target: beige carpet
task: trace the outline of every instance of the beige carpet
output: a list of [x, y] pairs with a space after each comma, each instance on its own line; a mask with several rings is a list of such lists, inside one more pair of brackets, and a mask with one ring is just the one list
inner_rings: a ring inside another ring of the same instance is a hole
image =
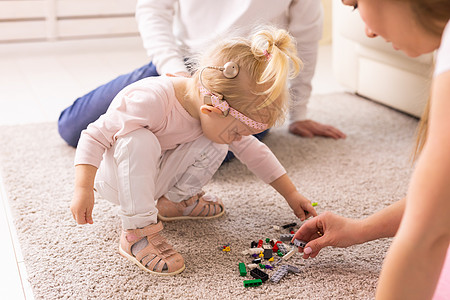
[[[166, 236], [186, 259], [186, 271], [174, 277], [159, 277], [146, 274], [123, 258], [117, 252], [120, 225], [115, 208], [103, 199], [98, 199], [94, 212], [94, 226], [77, 226], [73, 220], [69, 208], [73, 190], [73, 149], [65, 145], [57, 133], [54, 123], [0, 128], [0, 166], [31, 283], [36, 299], [252, 299], [373, 299], [382, 261], [391, 240], [386, 239], [344, 249], [326, 249], [315, 259], [305, 261], [297, 254], [288, 263], [300, 267], [301, 273], [288, 275], [277, 284], [267, 282], [259, 287], [245, 289], [237, 267], [239, 262], [250, 263], [250, 258], [240, 254], [249, 247], [252, 240], [280, 237], [271, 225], [282, 225], [296, 220], [287, 203], [268, 186], [259, 181], [237, 161], [222, 166], [206, 190], [215, 193], [223, 199], [227, 209], [226, 216], [214, 221], [183, 221], [165, 224]], [[272, 130], [265, 141], [281, 161], [300, 191], [310, 199], [319, 203], [318, 212], [329, 210], [350, 217], [364, 217], [384, 207], [405, 194], [411, 169], [410, 157], [417, 120], [348, 93], [314, 97], [310, 105], [310, 118], [334, 125], [348, 134], [348, 139], [336, 141], [324, 138], [304, 139], [288, 134], [285, 127]], [[217, 248], [231, 242], [232, 252], [226, 253]]]

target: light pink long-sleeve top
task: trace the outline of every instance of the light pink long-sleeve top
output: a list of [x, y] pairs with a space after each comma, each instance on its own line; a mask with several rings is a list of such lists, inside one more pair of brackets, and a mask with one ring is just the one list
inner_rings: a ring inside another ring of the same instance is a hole
[[[160, 143], [162, 151], [172, 149], [181, 144], [187, 143], [199, 138], [203, 134], [199, 120], [192, 117], [182, 106], [176, 98], [174, 88], [170, 78], [164, 77], [146, 78], [130, 85], [121, 91], [112, 102], [107, 112], [96, 121], [90, 124], [87, 129], [82, 132], [77, 148], [75, 158], [75, 165], [84, 164], [92, 165], [98, 168], [102, 159], [104, 152], [111, 147], [118, 138], [140, 128], [146, 128], [154, 133]], [[245, 136], [239, 141], [235, 141], [229, 145], [230, 149], [236, 156], [243, 163], [257, 176], [266, 183], [270, 183], [286, 173], [285, 169], [267, 146], [252, 136]]]

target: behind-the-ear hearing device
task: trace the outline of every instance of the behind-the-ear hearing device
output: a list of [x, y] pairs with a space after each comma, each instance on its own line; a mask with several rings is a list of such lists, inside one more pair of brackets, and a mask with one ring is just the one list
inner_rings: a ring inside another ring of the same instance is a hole
[[202, 86], [206, 89], [205, 85], [203, 83], [202, 78], [202, 74], [205, 69], [213, 69], [221, 71], [226, 78], [231, 79], [235, 78], [238, 75], [239, 71], [239, 67], [236, 62], [231, 62], [231, 61], [226, 63], [223, 67], [217, 66], [209, 66], [203, 67], [199, 74], [199, 79], [201, 86]]
[[[213, 69], [221, 71], [226, 78], [231, 79], [235, 78], [238, 75], [239, 71], [239, 67], [237, 63], [231, 61], [226, 63], [223, 67], [217, 66], [209, 66], [203, 67], [199, 74], [199, 80], [201, 87], [210, 95], [205, 95], [204, 98], [204, 103], [208, 105], [211, 105], [211, 96], [214, 96], [218, 98], [218, 100], [223, 100], [223, 95], [216, 93], [214, 93], [207, 89], [203, 83], [202, 78], [202, 74], [205, 69]], [[229, 114], [229, 109], [224, 111], [223, 112], [223, 116], [225, 117]]]
[[[202, 78], [202, 74], [205, 69], [213, 69], [217, 70], [222, 71], [224, 77], [230, 79], [234, 78], [238, 75], [239, 71], [239, 67], [237, 63], [233, 62], [227, 62], [223, 67], [215, 66], [207, 66], [202, 68], [199, 74], [200, 92], [204, 97], [204, 104], [211, 106], [217, 109], [222, 112], [222, 117], [227, 117], [229, 114], [241, 122], [252, 128], [259, 130], [265, 130], [268, 128], [268, 124], [259, 122], [252, 119], [230, 106], [227, 101], [222, 95], [218, 93], [214, 93], [206, 88], [203, 83]], [[207, 108], [204, 109], [208, 110]]]

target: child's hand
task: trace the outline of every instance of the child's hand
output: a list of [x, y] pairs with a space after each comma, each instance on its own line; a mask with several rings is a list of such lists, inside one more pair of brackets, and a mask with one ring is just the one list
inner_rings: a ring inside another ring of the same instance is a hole
[[317, 216], [317, 214], [310, 201], [303, 196], [299, 193], [298, 192], [294, 192], [285, 198], [291, 208], [296, 216], [302, 221], [303, 221], [312, 216]]
[[94, 205], [94, 194], [93, 189], [89, 188], [81, 187], [76, 187], [73, 199], [70, 208], [74, 218], [78, 224], [93, 224], [92, 213]]
[[294, 212], [295, 215], [303, 221], [307, 218], [311, 216], [318, 216], [310, 201], [300, 194], [286, 173], [272, 182], [270, 183], [285, 199]]

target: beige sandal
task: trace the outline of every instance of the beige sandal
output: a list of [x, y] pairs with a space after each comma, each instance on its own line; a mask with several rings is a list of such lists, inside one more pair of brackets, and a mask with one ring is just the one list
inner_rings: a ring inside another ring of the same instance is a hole
[[169, 221], [187, 219], [210, 219], [222, 216], [225, 212], [224, 206], [221, 200], [215, 196], [207, 195], [203, 192], [202, 192], [186, 200], [176, 203], [169, 200], [163, 196], [158, 201], [156, 205], [158, 212], [158, 219], [165, 221]]
[[119, 249], [120, 254], [128, 259], [137, 265], [142, 269], [147, 272], [158, 275], [173, 275], [181, 273], [185, 268], [184, 260], [182, 256], [172, 248], [172, 247], [159, 233], [163, 228], [162, 222], [158, 222], [157, 224], [152, 224], [140, 229], [122, 231]]

